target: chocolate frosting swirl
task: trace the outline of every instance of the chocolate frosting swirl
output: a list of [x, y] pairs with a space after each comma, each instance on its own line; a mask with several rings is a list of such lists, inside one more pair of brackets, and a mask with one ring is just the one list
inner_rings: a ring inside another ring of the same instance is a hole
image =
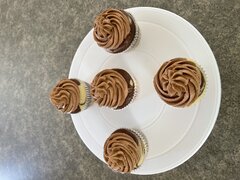
[[164, 100], [167, 104], [177, 107], [183, 107], [191, 105], [201, 94], [203, 92], [205, 85], [205, 81], [202, 73], [195, 63], [185, 58], [176, 58], [166, 62], [162, 65], [157, 73], [154, 78], [154, 86], [163, 101]]
[[126, 81], [122, 75], [116, 70], [112, 69], [107, 69], [98, 73], [93, 80], [91, 84], [91, 94], [93, 98], [93, 100], [99, 104], [101, 106], [106, 106], [114, 108], [121, 106], [125, 102], [126, 98], [128, 95], [128, 85]]
[[114, 170], [122, 173], [126, 173], [130, 172], [138, 167], [138, 164], [141, 158], [142, 153], [141, 148], [141, 144], [135, 135], [127, 130], [123, 129], [119, 129], [111, 134], [111, 135], [106, 141], [104, 145], [104, 158], [110, 168]]
[[80, 91], [77, 83], [72, 80], [68, 79], [64, 79], [60, 81], [59, 81], [55, 87], [53, 89], [50, 94], [50, 100], [53, 105], [59, 110], [65, 113], [70, 113], [75, 111], [79, 108], [80, 98]]
[[130, 32], [131, 28], [131, 25], [132, 21], [130, 17], [128, 17], [127, 13], [122, 10], [115, 9], [109, 8], [101, 13], [95, 18], [93, 35], [95, 40], [100, 47], [111, 50], [117, 49], [123, 42]]

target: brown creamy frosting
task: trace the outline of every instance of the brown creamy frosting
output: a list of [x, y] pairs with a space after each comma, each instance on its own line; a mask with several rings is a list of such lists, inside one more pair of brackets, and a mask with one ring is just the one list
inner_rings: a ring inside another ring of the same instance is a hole
[[130, 32], [131, 30], [132, 19], [127, 16], [129, 15], [122, 10], [121, 10], [109, 8], [101, 13], [95, 18], [94, 25], [94, 30], [93, 35], [95, 40], [99, 46], [110, 50], [117, 49], [123, 42]]
[[142, 154], [142, 149], [140, 141], [136, 135], [129, 131], [124, 129], [119, 129], [111, 134], [111, 135], [106, 141], [104, 145], [104, 158], [109, 167], [114, 170], [123, 173], [128, 173], [135, 169], [139, 166], [139, 162], [141, 158]]
[[55, 87], [53, 89], [50, 94], [50, 99], [52, 104], [59, 110], [60, 110], [65, 113], [70, 113], [75, 111], [79, 108], [80, 96], [80, 91], [78, 85], [75, 81], [76, 80], [65, 79], [60, 81], [59, 81]]
[[162, 65], [157, 73], [154, 78], [154, 85], [156, 90], [160, 96], [164, 101], [170, 105], [178, 107], [183, 107], [191, 105], [201, 94], [203, 92], [205, 85], [205, 81], [202, 73], [195, 63], [185, 58], [176, 58], [166, 62]]
[[118, 107], [123, 105], [128, 95], [128, 85], [125, 79], [117, 70], [111, 69], [106, 69], [97, 74], [93, 80], [91, 84], [91, 94], [93, 97], [94, 101], [98, 103], [101, 106], [106, 106], [114, 108]]

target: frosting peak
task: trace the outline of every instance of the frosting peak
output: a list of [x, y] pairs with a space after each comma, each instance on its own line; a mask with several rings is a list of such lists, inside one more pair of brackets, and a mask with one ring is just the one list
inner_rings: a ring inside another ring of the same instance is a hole
[[123, 42], [130, 32], [131, 31], [131, 27], [132, 21], [130, 17], [128, 17], [128, 14], [122, 10], [115, 9], [111, 8], [109, 8], [101, 13], [95, 18], [94, 25], [94, 30], [93, 35], [95, 40], [100, 47], [111, 50], [117, 49]]
[[157, 73], [154, 78], [154, 85], [156, 90], [160, 96], [162, 100], [163, 100], [170, 105], [178, 107], [183, 107], [191, 105], [201, 94], [203, 92], [205, 85], [205, 81], [202, 73], [193, 61], [183, 58], [176, 58], [171, 60], [164, 63], [161, 67]]
[[65, 113], [70, 113], [75, 111], [79, 108], [80, 98], [80, 91], [78, 85], [72, 80], [68, 79], [64, 79], [64, 80], [59, 81], [55, 87], [53, 89], [50, 94], [50, 100], [53, 105], [59, 110]]
[[123, 105], [128, 95], [128, 85], [126, 81], [122, 75], [118, 72], [115, 70], [110, 69], [106, 69], [97, 74], [91, 84], [91, 94], [93, 97], [94, 101], [98, 103], [101, 106], [106, 106], [114, 108], [118, 107]]

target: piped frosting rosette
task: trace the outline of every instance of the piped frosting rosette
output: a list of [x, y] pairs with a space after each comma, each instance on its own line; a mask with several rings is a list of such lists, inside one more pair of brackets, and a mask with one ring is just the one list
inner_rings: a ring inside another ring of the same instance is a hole
[[133, 16], [129, 13], [122, 10], [110, 8], [101, 13], [95, 18], [93, 35], [94, 39], [97, 43], [99, 46], [104, 48], [108, 51], [112, 53], [117, 53], [122, 52], [131, 48], [135, 45], [139, 36], [139, 29], [137, 25], [134, 20]]
[[129, 173], [136, 169], [140, 167], [143, 162], [148, 150], [147, 142], [143, 135], [136, 130], [122, 128], [115, 131], [114, 131], [106, 141], [104, 145], [104, 158], [109, 167], [113, 170], [117, 172], [124, 173]]
[[64, 113], [76, 113], [85, 109], [92, 104], [92, 99], [90, 95], [89, 85], [85, 82], [83, 81], [79, 81], [75, 79], [62, 79], [64, 80], [60, 80], [52, 90], [50, 93], [50, 100], [51, 102], [56, 108]]
[[91, 94], [93, 98], [93, 99], [100, 107], [103, 106], [115, 109], [121, 109], [125, 107], [132, 101], [135, 96], [136, 91], [135, 88], [135, 83], [131, 76], [124, 70], [122, 69], [105, 69], [97, 74], [94, 78], [91, 84]]
[[161, 99], [170, 105], [177, 107], [184, 107], [189, 106], [195, 102], [203, 93], [206, 85], [206, 80], [203, 72], [200, 67], [198, 67], [194, 61], [184, 58], [175, 58], [164, 63], [160, 68], [154, 78], [154, 86]]

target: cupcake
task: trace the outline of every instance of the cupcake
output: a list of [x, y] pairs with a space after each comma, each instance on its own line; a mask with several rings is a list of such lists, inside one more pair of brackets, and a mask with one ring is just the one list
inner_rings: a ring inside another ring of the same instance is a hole
[[124, 108], [125, 107], [131, 102], [135, 95], [135, 84], [133, 79], [132, 78], [125, 70], [121, 69], [105, 69], [97, 74], [94, 78], [91, 84], [91, 96], [93, 97], [93, 101], [97, 103], [100, 107], [103, 106], [115, 109], [115, 110]]
[[126, 11], [117, 9], [109, 8], [97, 15], [94, 21], [94, 27], [93, 36], [98, 45], [106, 50], [111, 53], [119, 53], [127, 50], [134, 46], [136, 44], [139, 34], [139, 29], [132, 15]]
[[168, 61], [163, 64], [158, 71], [154, 78], [154, 86], [161, 99], [171, 106], [180, 107], [185, 107], [189, 106], [194, 103], [203, 92], [205, 88], [206, 82], [203, 73], [199, 67], [192, 60], [185, 58], [176, 58]]
[[104, 148], [104, 159], [110, 168], [114, 171], [122, 173], [129, 173], [138, 168], [143, 162], [147, 153], [148, 148], [147, 143], [144, 137], [139, 132], [135, 130], [125, 129], [119, 129], [115, 131], [110, 135], [110, 137], [105, 141]]
[[90, 105], [92, 100], [91, 99], [90, 93], [89, 86], [86, 82], [75, 80], [77, 79], [64, 79], [60, 81], [59, 81], [50, 93], [50, 100], [51, 102], [56, 108], [64, 113], [77, 113], [81, 111], [86, 109]]

